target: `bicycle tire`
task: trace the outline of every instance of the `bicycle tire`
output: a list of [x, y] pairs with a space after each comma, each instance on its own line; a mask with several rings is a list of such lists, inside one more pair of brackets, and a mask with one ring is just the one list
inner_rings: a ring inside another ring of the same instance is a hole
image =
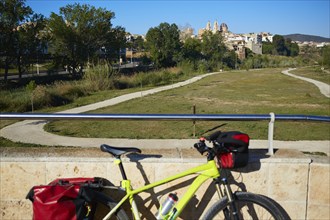
[[275, 205], [276, 205], [276, 206], [281, 213], [284, 219], [288, 219], [288, 220], [292, 219], [290, 217], [284, 208], [277, 202], [271, 198], [267, 197], [263, 195], [259, 195], [262, 196], [266, 199], [270, 200], [271, 203]]
[[[256, 194], [245, 192], [237, 192], [233, 195], [235, 201], [234, 202], [237, 208], [238, 215], [240, 220], [253, 219], [260, 219], [264, 220], [265, 219], [286, 220], [290, 220], [289, 216], [283, 208], [277, 203], [267, 197]], [[203, 219], [207, 220], [214, 219], [218, 220], [219, 219], [223, 219], [230, 220], [235, 218], [230, 211], [228, 216], [228, 210], [230, 210], [230, 204], [227, 197], [224, 197], [208, 209], [203, 218]], [[227, 213], [227, 217], [224, 216], [224, 213]]]
[[[108, 196], [102, 195], [102, 197], [98, 197], [96, 204], [96, 211], [95, 211], [93, 219], [96, 220], [102, 220], [110, 211], [110, 210], [114, 208], [117, 204], [112, 198]], [[120, 207], [116, 213], [109, 219], [114, 220], [129, 220], [129, 218], [126, 213], [124, 209]]]

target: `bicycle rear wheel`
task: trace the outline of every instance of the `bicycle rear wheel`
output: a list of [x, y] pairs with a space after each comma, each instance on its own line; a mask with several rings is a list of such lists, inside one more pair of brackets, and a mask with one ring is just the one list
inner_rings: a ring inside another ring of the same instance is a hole
[[[276, 220], [289, 220], [290, 218], [283, 208], [279, 204], [268, 198], [264, 196], [259, 195], [246, 192], [237, 192], [233, 195], [235, 200], [234, 202], [236, 206], [238, 215], [238, 219], [243, 220], [249, 219]], [[233, 211], [227, 197], [224, 198], [216, 202], [205, 214], [203, 219], [208, 219], [223, 220], [221, 219], [230, 220], [234, 219]]]
[[[117, 204], [112, 198], [103, 194], [99, 193], [98, 192], [98, 196], [95, 198], [96, 202], [96, 209], [94, 215], [94, 220], [102, 220]], [[109, 219], [114, 220], [129, 220], [129, 218], [126, 213], [122, 207], [120, 207], [116, 213]]]

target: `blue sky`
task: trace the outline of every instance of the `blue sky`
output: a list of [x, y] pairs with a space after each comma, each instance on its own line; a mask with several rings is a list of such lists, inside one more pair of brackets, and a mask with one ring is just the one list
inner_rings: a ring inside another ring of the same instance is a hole
[[30, 6], [36, 13], [40, 13], [48, 17], [51, 12], [59, 13], [59, 8], [76, 2], [95, 6], [105, 8], [115, 13], [115, 18], [112, 23], [123, 27], [129, 32], [135, 34], [145, 34], [149, 28], [157, 26], [162, 22], [175, 23], [179, 26], [191, 26], [197, 34], [198, 29], [205, 27], [209, 20], [212, 24], [216, 19], [219, 24], [224, 23], [228, 25], [230, 31], [235, 33], [268, 32], [275, 34], [292, 34], [296, 33], [330, 37], [330, 17], [329, 12], [330, 4], [330, 0], [296, 0], [292, 1], [280, 0], [258, 0], [254, 1], [246, 0], [234, 0], [230, 1], [218, 0], [207, 1], [189, 0], [169, 0], [165, 1], [155, 0], [148, 0], [144, 1], [136, 0], [100, 0], [96, 1], [86, 0], [75, 1], [59, 0], [27, 0], [26, 4]]

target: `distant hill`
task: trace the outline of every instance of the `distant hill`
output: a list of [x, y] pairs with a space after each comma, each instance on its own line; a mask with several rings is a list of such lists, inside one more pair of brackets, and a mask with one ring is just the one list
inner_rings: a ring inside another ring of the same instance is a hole
[[328, 38], [317, 36], [301, 34], [291, 34], [287, 35], [283, 35], [284, 39], [289, 38], [294, 41], [298, 41], [303, 42], [307, 41], [320, 42], [330, 42], [330, 38]]

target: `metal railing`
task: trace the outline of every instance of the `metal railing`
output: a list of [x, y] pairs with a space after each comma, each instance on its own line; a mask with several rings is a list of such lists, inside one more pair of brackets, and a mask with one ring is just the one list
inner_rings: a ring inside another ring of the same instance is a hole
[[274, 121], [303, 121], [326, 122], [330, 122], [330, 116], [297, 115], [286, 115], [282, 114], [276, 115], [274, 113], [264, 114], [81, 114], [59, 113], [0, 113], [0, 119], [3, 120], [25, 119], [32, 120], [158, 120], [156, 121], [164, 120], [171, 121], [169, 120], [180, 121], [230, 121], [269, 121], [268, 130], [268, 152], [271, 156], [273, 153], [273, 145]]
[[89, 114], [81, 113], [77, 114], [69, 113], [0, 113], [0, 120], [15, 119], [42, 120], [164, 120], [187, 121], [252, 121], [271, 120], [271, 114], [274, 114], [275, 120], [278, 121], [311, 121], [326, 122], [330, 122], [330, 116], [297, 115], [283, 115], [271, 113], [269, 114]]

